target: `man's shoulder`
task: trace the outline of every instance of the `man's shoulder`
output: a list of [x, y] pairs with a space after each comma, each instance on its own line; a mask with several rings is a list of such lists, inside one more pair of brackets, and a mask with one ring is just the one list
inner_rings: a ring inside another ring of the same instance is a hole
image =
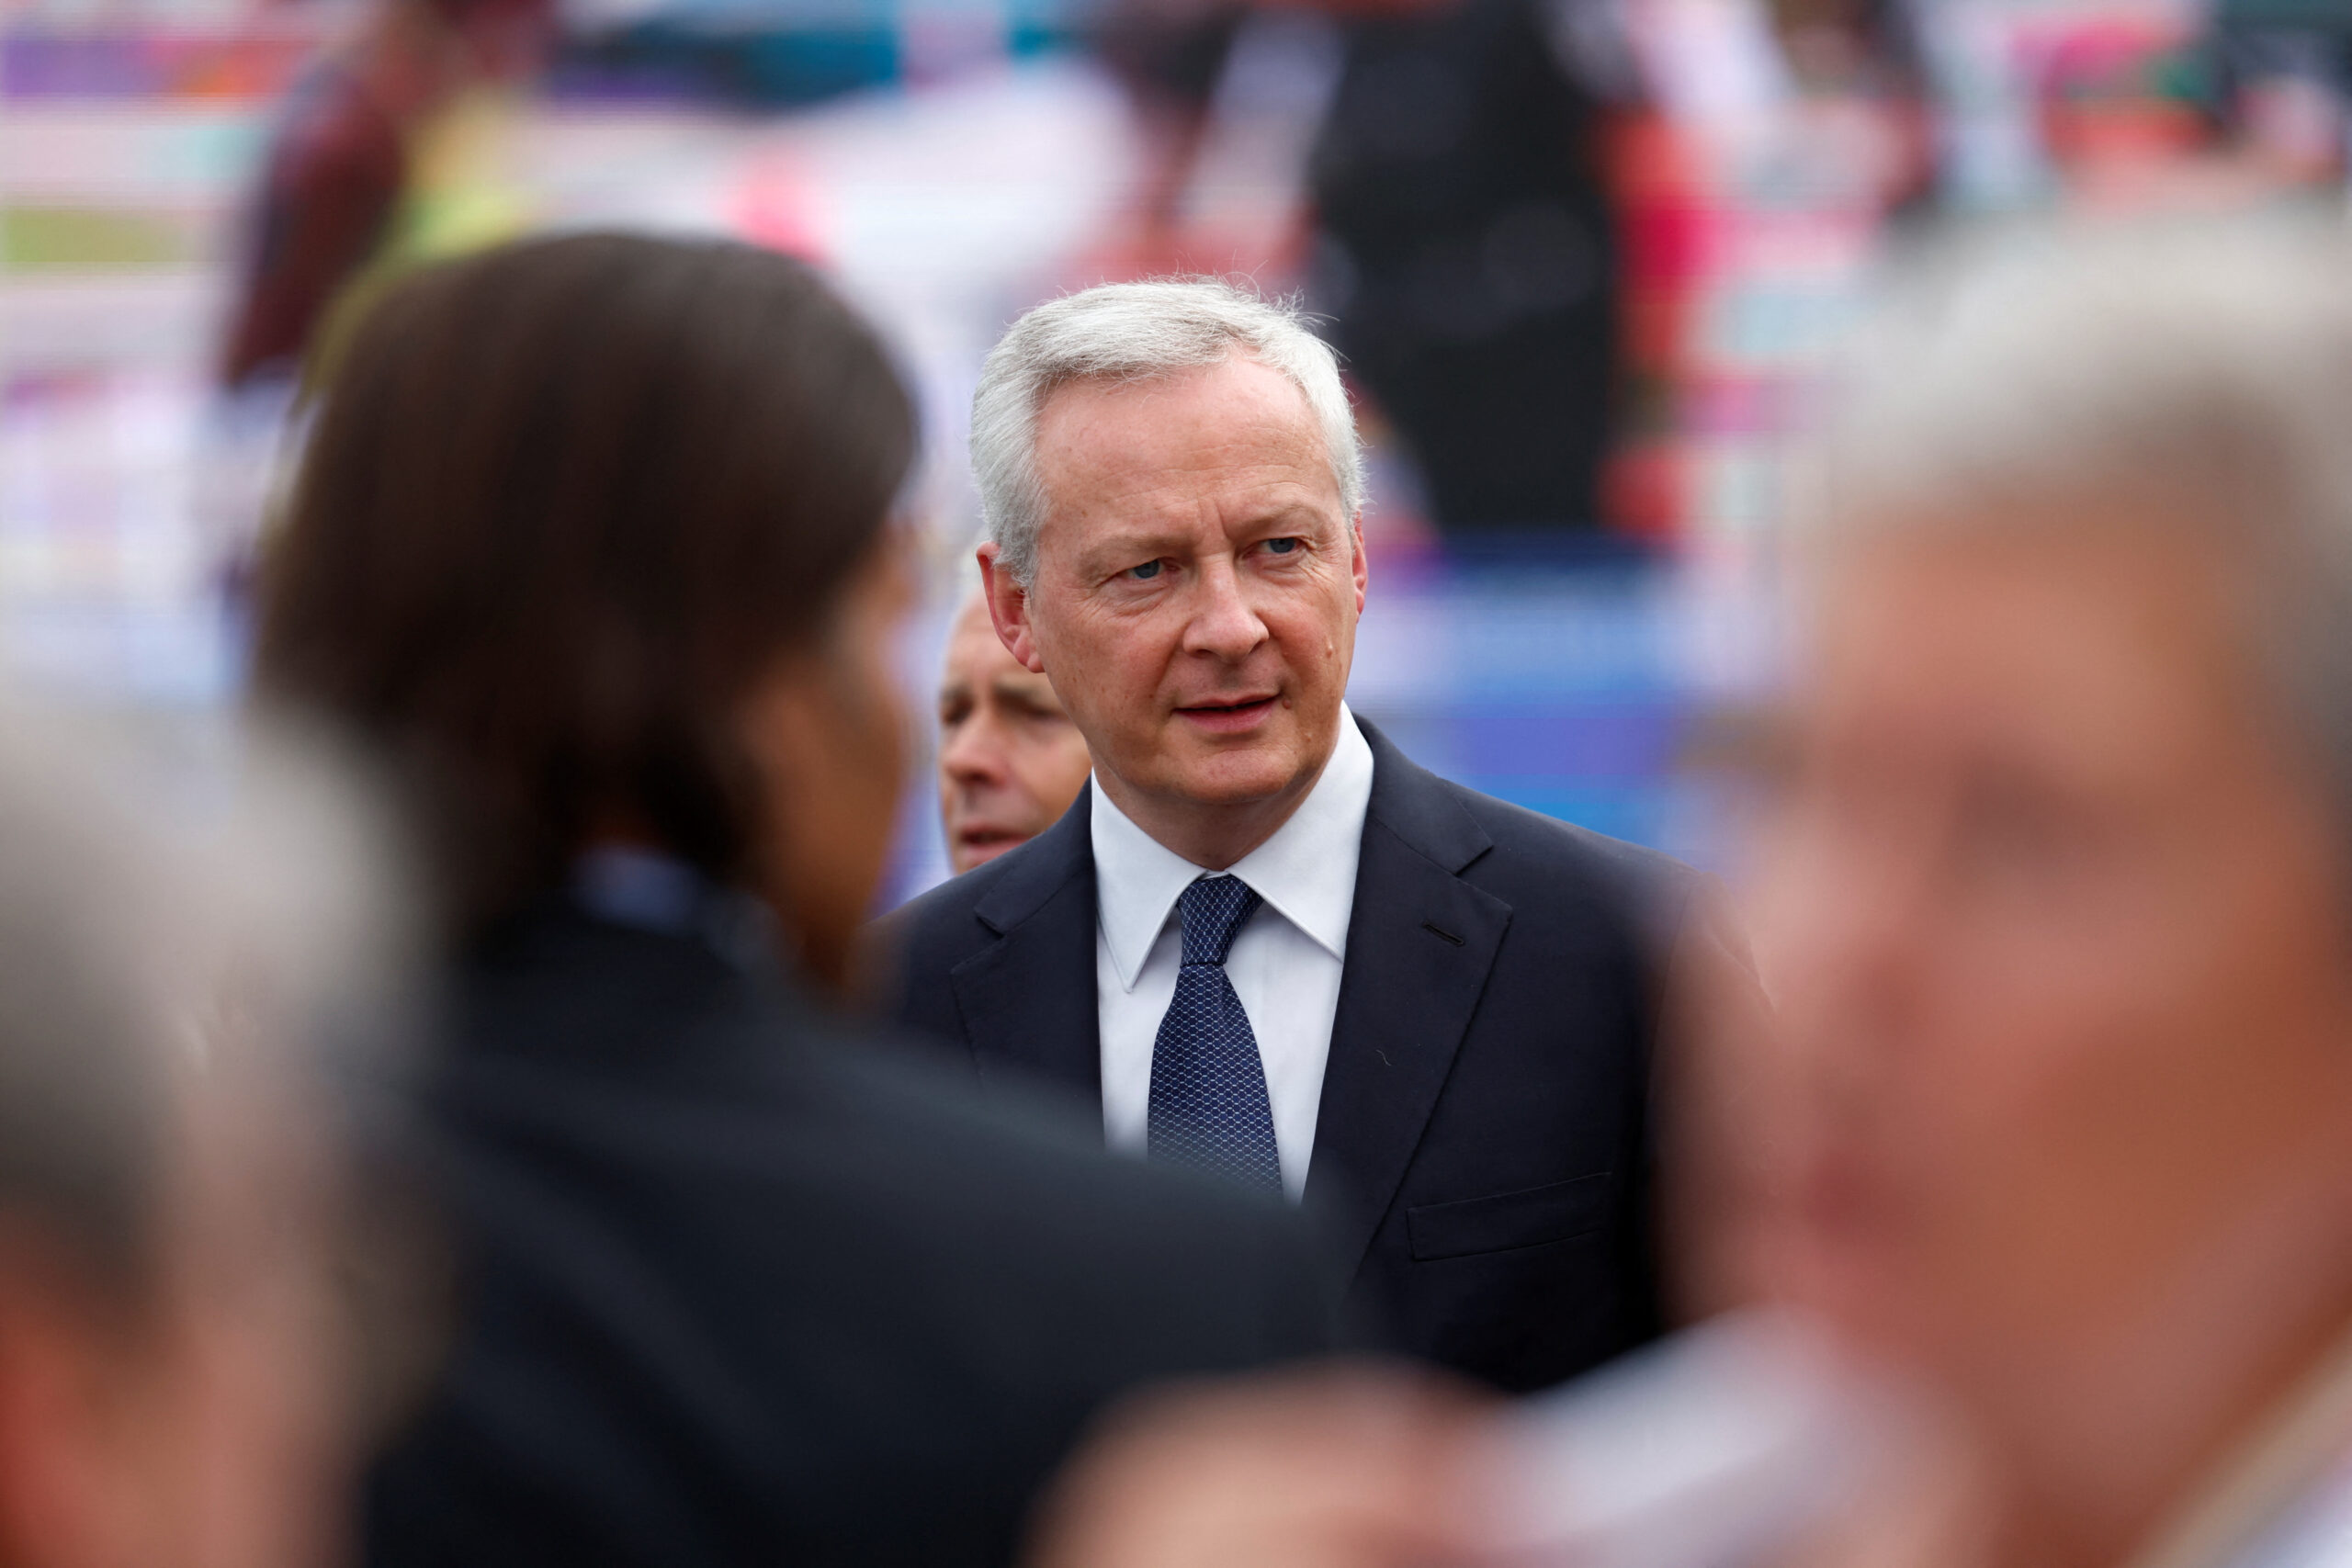
[[1017, 919], [1052, 896], [1083, 870], [1088, 862], [1073, 853], [1066, 825], [1057, 825], [1026, 843], [914, 897], [874, 923], [883, 937], [895, 942], [982, 942], [1001, 928], [995, 922]]
[[1494, 841], [1496, 856], [1549, 873], [1608, 885], [1622, 893], [1641, 896], [1684, 891], [1702, 874], [1659, 850], [1607, 835], [1457, 784], [1447, 784]]
[[940, 976], [1042, 907], [1091, 868], [1091, 859], [1075, 853], [1059, 828], [919, 895], [874, 922], [877, 947], [900, 971], [899, 981], [910, 984]]
[[982, 902], [1006, 881], [1009, 863], [1034, 849], [1034, 840], [971, 871], [956, 874], [919, 894], [878, 919], [875, 925], [885, 936], [900, 942], [947, 936], [967, 928], [984, 933], [977, 910]]

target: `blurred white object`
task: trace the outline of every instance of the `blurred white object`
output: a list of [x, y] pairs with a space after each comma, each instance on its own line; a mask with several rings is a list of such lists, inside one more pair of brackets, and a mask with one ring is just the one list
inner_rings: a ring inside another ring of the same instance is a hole
[[1524, 1403], [1502, 1424], [1480, 1480], [1488, 1564], [1525, 1568], [1724, 1568], [1760, 1562], [1857, 1498], [1904, 1428], [1897, 1400], [1802, 1323], [1779, 1314], [1747, 1314], [1715, 1320], [1559, 1392]]

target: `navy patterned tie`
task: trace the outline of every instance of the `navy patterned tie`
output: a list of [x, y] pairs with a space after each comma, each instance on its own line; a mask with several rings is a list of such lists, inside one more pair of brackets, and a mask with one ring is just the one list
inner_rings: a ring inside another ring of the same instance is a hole
[[1273, 1196], [1281, 1195], [1281, 1176], [1265, 1076], [1253, 1030], [1223, 968], [1236, 935], [1261, 902], [1258, 895], [1238, 877], [1204, 876], [1189, 885], [1178, 901], [1182, 929], [1182, 961], [1173, 996], [1156, 1037], [1148, 1099], [1148, 1147], [1150, 1159], [1218, 1172]]

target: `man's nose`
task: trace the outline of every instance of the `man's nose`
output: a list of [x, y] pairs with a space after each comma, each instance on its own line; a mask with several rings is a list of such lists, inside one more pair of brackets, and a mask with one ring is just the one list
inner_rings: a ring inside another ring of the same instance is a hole
[[1248, 601], [1240, 575], [1230, 558], [1216, 558], [1203, 563], [1193, 614], [1187, 626], [1183, 646], [1185, 652], [1204, 654], [1236, 663], [1255, 650], [1268, 637], [1263, 623]]
[[1006, 773], [1002, 739], [984, 715], [976, 715], [950, 730], [944, 739], [940, 758], [941, 768], [950, 779], [962, 784], [978, 784], [1001, 781]]

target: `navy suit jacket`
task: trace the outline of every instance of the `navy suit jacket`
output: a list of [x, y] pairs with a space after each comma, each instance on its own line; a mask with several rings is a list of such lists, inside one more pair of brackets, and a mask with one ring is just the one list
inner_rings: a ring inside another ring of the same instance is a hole
[[[1513, 1393], [1536, 1389], [1574, 1375], [1657, 1334], [1661, 1323], [1652, 1209], [1652, 1081], [1665, 970], [1702, 878], [1668, 857], [1532, 813], [1436, 777], [1363, 724], [1376, 761], [1343, 971], [1304, 1203], [1340, 1250], [1352, 1309], [1398, 1348]], [[1087, 795], [1052, 829], [1023, 847], [929, 892], [889, 918], [886, 934], [897, 951], [896, 1011], [907, 1025], [964, 1045], [983, 1078], [1042, 1077], [1099, 1100], [1095, 882]]]

